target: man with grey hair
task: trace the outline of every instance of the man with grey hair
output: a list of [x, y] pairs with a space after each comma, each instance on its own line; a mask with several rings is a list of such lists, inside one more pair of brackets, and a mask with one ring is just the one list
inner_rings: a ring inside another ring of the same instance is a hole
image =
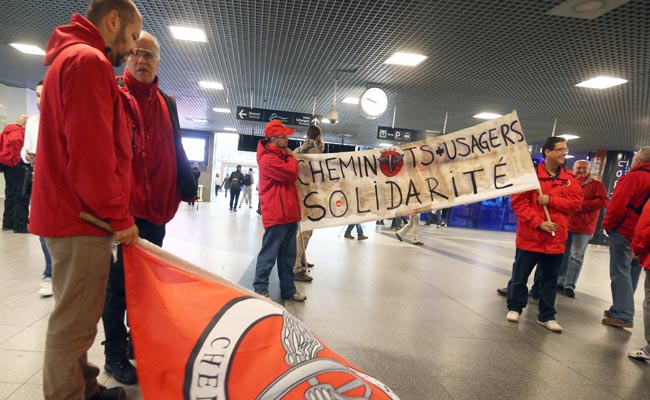
[[583, 201], [577, 212], [572, 215], [569, 220], [569, 234], [566, 244], [566, 248], [558, 279], [558, 289], [563, 290], [565, 295], [571, 298], [575, 297], [575, 288], [582, 266], [585, 252], [590, 240], [594, 233], [600, 211], [606, 207], [608, 202], [607, 190], [602, 182], [590, 176], [590, 163], [586, 160], [577, 160], [573, 166], [573, 174], [580, 185], [583, 193]]
[[609, 232], [610, 246], [610, 274], [612, 298], [613, 302], [611, 307], [604, 311], [603, 324], [621, 328], [632, 328], [634, 317], [634, 295], [638, 282], [641, 270], [639, 259], [634, 259], [631, 251], [630, 244], [643, 207], [650, 197], [650, 147], [644, 147], [633, 158], [630, 171], [618, 181], [614, 190], [602, 225]]
[[[48, 323], [43, 372], [43, 391], [45, 400], [78, 399], [104, 400], [111, 399], [120, 400], [127, 398], [122, 386], [108, 389], [98, 384], [99, 369], [88, 361], [87, 353], [95, 339], [104, 304], [111, 251], [114, 240], [130, 246], [138, 242], [138, 229], [129, 210], [128, 197], [131, 156], [130, 137], [112, 67], [121, 65], [131, 53], [142, 28], [142, 18], [133, 0], [91, 0], [86, 17], [76, 14], [72, 16], [70, 24], [56, 28], [48, 41], [44, 63], [49, 68], [44, 80], [38, 149], [38, 161], [35, 166], [29, 231], [45, 238], [52, 258], [52, 283], [55, 301]], [[112, 236], [103, 230], [88, 224], [79, 217], [81, 212], [90, 213], [108, 222], [114, 232]]]
[[[159, 90], [157, 74], [160, 56], [160, 49], [157, 39], [147, 32], [142, 32], [135, 44], [134, 52], [129, 57], [122, 77], [117, 77], [129, 126], [134, 134], [130, 207], [141, 237], [157, 245], [162, 246], [167, 224], [174, 216], [182, 199], [192, 200], [196, 192], [196, 185], [181, 143], [181, 134], [175, 100]], [[104, 311], [102, 316], [105, 334], [105, 370], [117, 381], [126, 384], [133, 384], [137, 382], [136, 370], [128, 359], [134, 356], [125, 324], [126, 302], [124, 267], [120, 245], [117, 260], [111, 263]], [[189, 177], [194, 186], [182, 190], [182, 176]]]

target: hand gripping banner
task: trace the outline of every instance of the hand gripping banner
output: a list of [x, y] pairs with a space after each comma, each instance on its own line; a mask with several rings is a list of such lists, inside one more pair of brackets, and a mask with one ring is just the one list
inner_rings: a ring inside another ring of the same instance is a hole
[[387, 148], [366, 151], [311, 155], [296, 155], [300, 168], [298, 187], [302, 216], [301, 226], [303, 230], [371, 221], [461, 205], [538, 188], [539, 183], [517, 114], [514, 110], [511, 114], [453, 133], [422, 141]]
[[140, 384], [144, 399], [225, 400], [264, 400], [287, 399], [315, 400], [398, 399], [386, 386], [348, 362], [329, 349], [304, 325], [279, 305], [186, 262], [141, 239], [138, 246], [125, 246], [123, 250], [126, 284], [128, 313], [134, 345]]

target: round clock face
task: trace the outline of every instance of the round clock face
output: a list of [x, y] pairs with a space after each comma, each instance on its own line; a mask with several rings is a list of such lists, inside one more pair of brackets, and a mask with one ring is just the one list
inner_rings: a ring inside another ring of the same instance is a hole
[[387, 95], [382, 89], [375, 87], [366, 90], [362, 95], [359, 101], [361, 112], [366, 118], [373, 119], [378, 117], [386, 111], [388, 103]]

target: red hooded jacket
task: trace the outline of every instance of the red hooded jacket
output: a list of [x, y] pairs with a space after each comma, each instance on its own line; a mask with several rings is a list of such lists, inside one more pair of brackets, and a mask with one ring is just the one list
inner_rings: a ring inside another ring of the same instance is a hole
[[135, 137], [135, 146], [132, 165], [133, 179], [131, 185], [130, 207], [134, 216], [151, 222], [156, 225], [163, 225], [170, 221], [177, 211], [181, 200], [181, 194], [177, 184], [177, 168], [173, 129], [168, 108], [163, 97], [158, 90], [158, 77], [150, 84], [139, 83], [126, 68], [123, 80], [125, 85], [120, 88], [130, 130]]
[[634, 237], [631, 243], [631, 249], [633, 253], [640, 256], [640, 263], [643, 268], [650, 270], [650, 200], [644, 207], [635, 229]]
[[565, 245], [568, 235], [568, 226], [569, 216], [579, 209], [583, 201], [582, 191], [576, 179], [562, 167], [559, 174], [556, 178], [551, 178], [546, 170], [543, 162], [537, 167], [537, 174], [543, 194], [549, 195], [550, 202], [547, 206], [552, 222], [559, 225], [554, 236], [538, 228], [546, 219], [543, 206], [538, 203], [538, 190], [529, 191], [517, 194], [511, 195], [511, 207], [518, 218], [518, 222], [516, 238], [516, 247], [523, 250], [548, 254], [562, 254], [565, 250]]
[[0, 142], [2, 145], [0, 148], [0, 163], [8, 167], [13, 167], [19, 164], [21, 160], [20, 152], [23, 146], [25, 130], [20, 125], [14, 124], [7, 124], [1, 134]]
[[127, 229], [135, 223], [128, 207], [131, 159], [131, 138], [128, 131], [119, 92], [111, 64], [105, 53], [106, 45], [100, 33], [94, 25], [81, 15], [74, 14], [70, 24], [56, 28], [48, 42], [44, 64], [50, 66], [44, 81], [40, 121], [38, 149], [31, 202], [30, 231], [43, 237], [63, 237], [77, 235], [103, 236], [109, 234], [79, 219], [80, 212], [87, 212], [107, 221], [115, 231]]
[[607, 190], [602, 182], [587, 175], [586, 179], [577, 180], [582, 188], [583, 198], [582, 204], [577, 212], [570, 217], [569, 226], [569, 231], [572, 232], [592, 235], [594, 234], [600, 210], [607, 207], [608, 201]]
[[604, 229], [608, 230], [615, 230], [630, 240], [633, 238], [636, 225], [640, 215], [640, 212], [633, 211], [630, 207], [641, 207], [644, 199], [650, 191], [650, 163], [644, 163], [634, 167], [630, 171], [620, 178], [615, 187], [602, 224]]
[[300, 221], [301, 215], [296, 184], [299, 172], [297, 161], [293, 155], [270, 144], [264, 139], [258, 142], [257, 153], [257, 160], [259, 167], [259, 189], [262, 217], [264, 229], [272, 226]]

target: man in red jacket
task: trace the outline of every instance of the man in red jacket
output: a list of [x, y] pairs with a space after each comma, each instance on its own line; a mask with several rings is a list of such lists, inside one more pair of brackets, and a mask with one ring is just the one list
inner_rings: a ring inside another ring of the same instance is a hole
[[638, 260], [633, 259], [630, 244], [641, 212], [650, 195], [650, 147], [644, 147], [633, 158], [630, 171], [620, 178], [615, 187], [602, 224], [609, 234], [610, 246], [610, 275], [613, 304], [609, 309], [604, 311], [603, 324], [621, 328], [632, 328], [634, 316], [634, 295], [639, 279], [641, 268]]
[[[561, 332], [562, 328], [555, 319], [556, 310], [555, 305], [558, 274], [568, 234], [568, 217], [580, 208], [582, 201], [582, 191], [576, 179], [562, 167], [568, 150], [565, 139], [558, 137], [549, 137], [542, 147], [544, 161], [537, 167], [537, 175], [540, 182], [541, 193], [533, 190], [511, 196], [511, 206], [518, 219], [516, 239], [516, 252], [511, 279], [508, 284], [507, 307], [509, 311], [506, 317], [508, 321], [517, 322], [523, 309], [527, 304], [528, 294], [527, 281], [532, 270], [536, 264], [540, 274], [540, 289], [538, 323], [553, 332]], [[549, 209], [550, 221], [545, 217], [544, 205]]]
[[288, 128], [280, 120], [272, 120], [264, 129], [266, 138], [259, 141], [257, 149], [257, 159], [259, 167], [259, 191], [263, 225], [265, 229], [262, 246], [257, 258], [256, 271], [253, 285], [256, 293], [268, 296], [269, 276], [277, 259], [281, 295], [282, 299], [302, 302], [306, 300], [306, 296], [298, 292], [295, 287], [293, 267], [296, 260], [296, 239], [297, 229], [301, 216], [296, 184], [299, 172], [297, 161], [288, 147], [288, 137], [294, 133], [294, 129]]
[[634, 236], [631, 245], [631, 249], [633, 253], [633, 258], [640, 259], [640, 264], [646, 273], [645, 282], [645, 297], [643, 305], [644, 325], [644, 330], [646, 346], [637, 350], [633, 350], [628, 353], [628, 356], [643, 361], [650, 361], [650, 202], [647, 202], [643, 210], [636, 227]]
[[0, 164], [2, 164], [5, 180], [5, 198], [2, 227], [2, 231], [11, 230], [15, 233], [27, 233], [29, 198], [23, 194], [23, 182], [27, 171], [26, 166], [22, 161], [20, 154], [23, 145], [25, 133], [25, 126], [27, 119], [27, 115], [21, 115], [15, 124], [10, 124], [6, 125], [1, 134], [0, 143]]
[[[134, 42], [140, 34], [142, 23], [141, 15], [132, 0], [91, 0], [86, 18], [77, 14], [73, 15], [70, 24], [56, 28], [49, 40], [44, 61], [49, 67], [44, 81], [39, 138], [39, 160], [35, 167], [31, 208], [30, 231], [45, 238], [52, 257], [55, 306], [48, 323], [43, 372], [43, 387], [45, 400], [76, 399], [126, 399], [125, 390], [119, 386], [108, 390], [97, 383], [99, 368], [87, 362], [87, 351], [93, 344], [104, 305], [111, 250], [114, 239], [125, 245], [136, 244], [138, 237], [138, 230], [129, 209], [129, 192], [131, 157], [131, 135], [127, 128], [119, 93], [112, 67], [121, 65], [133, 49]], [[92, 214], [108, 222], [115, 232], [112, 237], [102, 230], [86, 223], [78, 217], [81, 212]]]
[[565, 295], [571, 298], [575, 297], [575, 288], [582, 266], [585, 252], [590, 240], [594, 233], [600, 211], [606, 207], [608, 202], [607, 190], [602, 182], [590, 177], [590, 163], [586, 160], [579, 160], [574, 163], [573, 172], [582, 189], [583, 201], [577, 212], [570, 217], [569, 224], [569, 233], [562, 265], [558, 279], [558, 288], [564, 291]]
[[[170, 110], [166, 103], [166, 99], [158, 89], [158, 79], [157, 74], [160, 57], [160, 50], [158, 42], [151, 34], [143, 31], [135, 44], [135, 52], [128, 58], [123, 77], [118, 78], [128, 123], [135, 135], [135, 145], [132, 164], [132, 175], [130, 207], [139, 231], [139, 236], [157, 245], [162, 246], [167, 224], [175, 215], [181, 200], [181, 193], [177, 181], [177, 163], [175, 151], [175, 135], [181, 135], [176, 110]], [[117, 260], [111, 264], [104, 310], [102, 317], [105, 334], [105, 369], [118, 383], [133, 384], [137, 382], [136, 370], [129, 361], [129, 337], [124, 322], [126, 310], [126, 299], [123, 261], [119, 245]]]

